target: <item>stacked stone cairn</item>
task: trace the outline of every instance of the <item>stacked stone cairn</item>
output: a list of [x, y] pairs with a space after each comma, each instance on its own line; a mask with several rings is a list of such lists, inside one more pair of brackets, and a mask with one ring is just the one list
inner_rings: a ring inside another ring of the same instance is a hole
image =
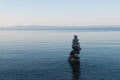
[[79, 61], [80, 57], [79, 58], [80, 50], [81, 50], [79, 40], [77, 35], [74, 35], [74, 37], [72, 43], [72, 48], [73, 50], [71, 52], [68, 60], [74, 62]]

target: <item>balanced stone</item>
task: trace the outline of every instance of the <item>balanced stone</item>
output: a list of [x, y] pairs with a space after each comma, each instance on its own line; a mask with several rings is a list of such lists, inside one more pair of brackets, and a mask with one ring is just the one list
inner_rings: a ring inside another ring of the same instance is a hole
[[77, 50], [81, 50], [78, 37], [76, 36], [78, 35], [74, 35], [74, 38], [72, 42], [72, 49]]

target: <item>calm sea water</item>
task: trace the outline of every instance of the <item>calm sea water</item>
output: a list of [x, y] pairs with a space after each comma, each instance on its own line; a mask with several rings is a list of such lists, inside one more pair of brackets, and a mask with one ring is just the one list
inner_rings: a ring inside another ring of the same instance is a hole
[[[89, 32], [69, 31], [39, 31], [20, 31], [16, 30], [12, 31], [7, 30], [9, 31], [0, 31], [0, 80], [119, 80], [120, 78], [120, 38], [119, 36], [120, 32], [118, 31], [110, 31], [104, 32], [101, 31], [97, 32]], [[71, 50], [71, 44], [73, 37], [74, 34], [76, 34], [79, 36], [80, 44], [82, 48], [82, 50], [80, 54], [80, 70], [77, 72], [73, 72], [72, 67], [68, 62], [68, 57]]]

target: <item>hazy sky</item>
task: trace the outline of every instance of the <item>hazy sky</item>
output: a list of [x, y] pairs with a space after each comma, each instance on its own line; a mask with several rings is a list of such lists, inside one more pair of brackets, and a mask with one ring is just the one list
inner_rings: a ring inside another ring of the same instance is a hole
[[7, 26], [26, 25], [44, 25], [61, 26], [87, 26], [96, 25], [120, 25], [120, 0], [0, 0], [0, 26]]

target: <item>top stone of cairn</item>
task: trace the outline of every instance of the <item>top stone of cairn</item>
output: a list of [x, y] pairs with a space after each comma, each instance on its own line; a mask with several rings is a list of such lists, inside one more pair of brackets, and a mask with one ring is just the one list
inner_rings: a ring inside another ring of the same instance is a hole
[[74, 38], [72, 42], [72, 49], [77, 50], [81, 50], [78, 37], [77, 35], [74, 35]]

